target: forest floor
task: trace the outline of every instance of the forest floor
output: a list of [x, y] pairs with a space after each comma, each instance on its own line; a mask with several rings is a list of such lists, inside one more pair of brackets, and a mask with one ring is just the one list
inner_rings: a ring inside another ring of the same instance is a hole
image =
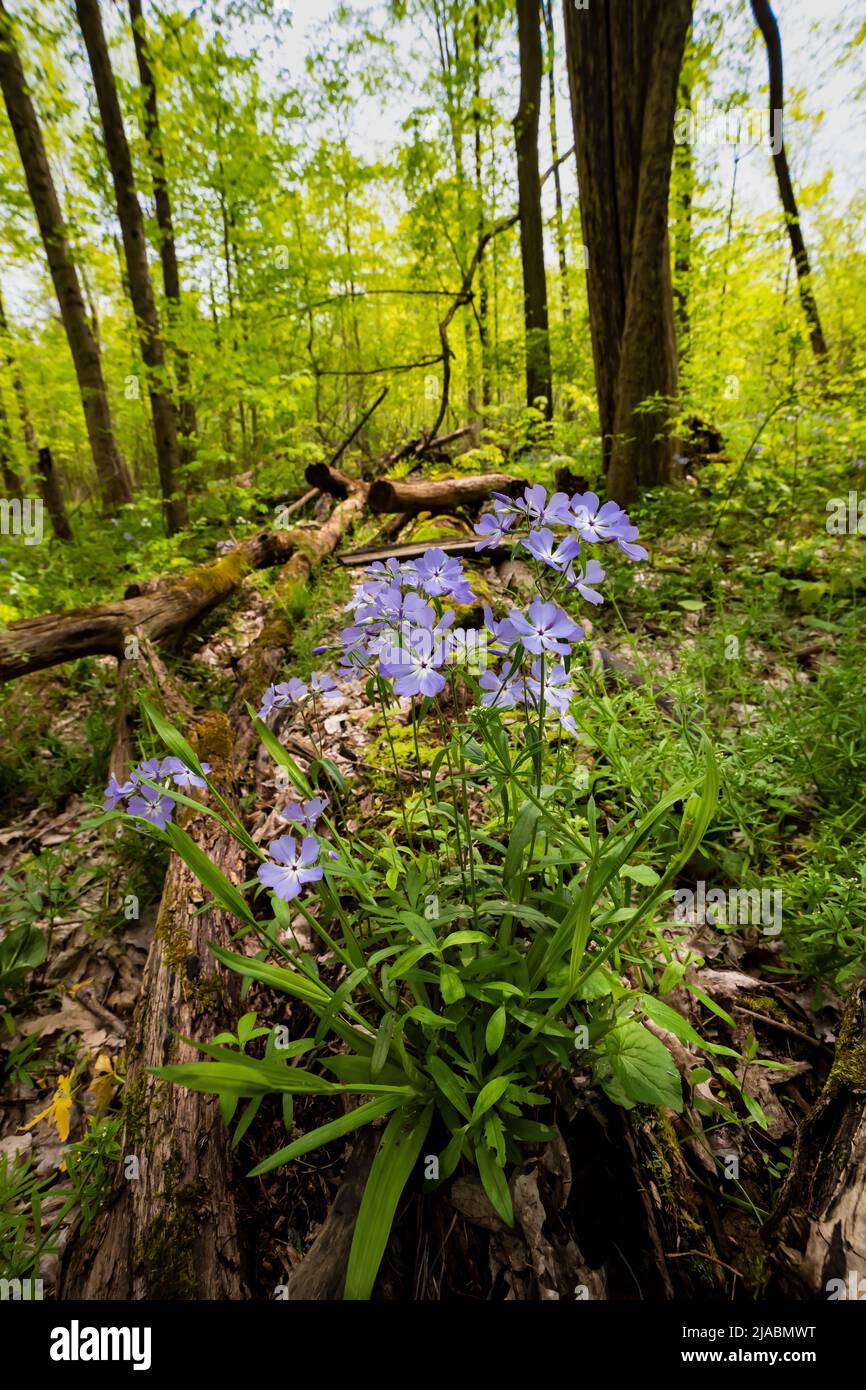
[[[506, 1229], [476, 1184], [462, 1178], [427, 1206], [410, 1190], [398, 1219], [377, 1289], [383, 1298], [568, 1298], [581, 1286], [593, 1297], [702, 1296], [761, 1298], [795, 1277], [765, 1224], [777, 1205], [792, 1159], [796, 1129], [821, 1093], [833, 1064], [844, 999], [866, 964], [866, 728], [862, 716], [862, 654], [866, 623], [866, 554], [862, 538], [827, 535], [821, 483], [796, 502], [781, 488], [775, 522], [753, 507], [748, 487], [728, 501], [718, 495], [716, 466], [648, 502], [640, 520], [651, 560], [612, 574], [612, 600], [593, 614], [582, 686], [586, 700], [575, 758], [587, 767], [601, 813], [611, 819], [672, 781], [706, 732], [723, 762], [723, 796], [707, 838], [680, 885], [698, 889], [693, 905], [654, 924], [694, 988], [679, 980], [664, 997], [709, 1041], [734, 1049], [727, 1087], [701, 1069], [685, 1044], [666, 1038], [690, 1086], [694, 1105], [683, 1115], [618, 1111], [597, 1094], [556, 1091], [560, 1146], [549, 1145], [526, 1165], [515, 1194], [516, 1228]], [[48, 957], [5, 1017], [1, 1041], [0, 1152], [30, 1160], [0, 1170], [0, 1266], [12, 1276], [38, 1273], [54, 1289], [65, 1242], [91, 1223], [110, 1190], [122, 1150], [124, 1053], [157, 914], [167, 855], [148, 837], [97, 823], [112, 736], [115, 661], [90, 658], [16, 681], [3, 702], [0, 777], [9, 822], [0, 829], [1, 927], [33, 922], [49, 939]], [[299, 1264], [332, 1210], [351, 1144], [345, 1140], [256, 1180], [242, 1176], [286, 1140], [280, 1106], [268, 1100], [238, 1147], [234, 1174], [253, 1298], [273, 1298]], [[324, 754], [352, 787], [349, 827], [374, 825], [397, 837], [399, 813], [379, 716], [356, 681], [328, 705], [322, 725], [310, 728], [294, 710], [281, 711], [273, 729], [301, 764]], [[170, 672], [195, 712], [228, 706], [236, 686], [236, 666], [266, 621], [272, 582], [260, 571], [166, 658]], [[339, 630], [352, 576], [333, 560], [322, 567], [296, 613], [283, 676], [309, 674], [313, 647]], [[275, 836], [288, 795], [262, 751], [247, 765], [240, 803], [257, 844]], [[706, 892], [757, 889], [762, 911], [744, 922], [703, 904]], [[519, 565], [480, 567], [485, 598], [520, 587]], [[329, 1099], [298, 1100], [293, 1123], [305, 1127], [330, 1118]], [[243, 1005], [273, 1023], [274, 997], [255, 984]], [[441, 524], [421, 521], [400, 539], [443, 534]], [[377, 528], [367, 520], [343, 549], [370, 540]], [[700, 1103], [702, 1096], [728, 1105], [735, 1123]]]

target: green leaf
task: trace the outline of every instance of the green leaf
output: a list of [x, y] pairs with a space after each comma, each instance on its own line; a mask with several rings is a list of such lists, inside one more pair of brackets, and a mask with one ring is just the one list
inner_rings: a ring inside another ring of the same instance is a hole
[[511, 1076], [500, 1076], [492, 1079], [484, 1085], [476, 1098], [472, 1112], [472, 1121], [476, 1122], [502, 1098], [511, 1083]]
[[268, 1158], [251, 1170], [249, 1177], [259, 1176], [337, 1139], [406, 1104], [409, 1093], [385, 1096], [365, 1103], [327, 1124], [310, 1131]]
[[515, 820], [509, 839], [503, 870], [503, 881], [507, 886], [516, 878], [522, 867], [523, 856], [531, 841], [542, 810], [532, 801], [525, 801], [521, 807]]
[[491, 1055], [497, 1052], [504, 1038], [506, 1022], [506, 1013], [505, 1006], [501, 1005], [494, 1012], [488, 1021], [485, 1033], [485, 1045], [487, 1053]]
[[439, 1089], [446, 1098], [465, 1119], [471, 1120], [472, 1114], [463, 1084], [457, 1075], [440, 1056], [434, 1054], [429, 1057], [426, 1064], [429, 1072]]
[[159, 738], [169, 750], [171, 754], [177, 757], [198, 776], [206, 780], [206, 775], [203, 771], [199, 759], [191, 746], [181, 733], [142, 696], [139, 696], [140, 705]]
[[400, 1111], [391, 1118], [384, 1132], [371, 1169], [361, 1202], [349, 1257], [344, 1294], [344, 1301], [369, 1300], [390, 1234], [397, 1205], [429, 1131], [434, 1108], [428, 1104], [421, 1113]]
[[184, 861], [218, 904], [247, 925], [258, 926], [257, 920], [239, 891], [180, 826], [170, 822], [166, 826], [165, 833], [173, 849]]
[[670, 1006], [650, 995], [640, 994], [639, 1001], [647, 1016], [655, 1023], [681, 1040], [699, 1047], [704, 1047], [703, 1040], [691, 1024]]
[[649, 886], [654, 886], [660, 881], [659, 876], [649, 865], [625, 865], [620, 870], [620, 876], [628, 878], [642, 885]]
[[370, 1064], [370, 1077], [375, 1080], [379, 1075], [387, 1059], [395, 1026], [397, 1019], [396, 1014], [389, 1012], [384, 1017], [377, 1033]]
[[446, 1006], [455, 1003], [465, 996], [466, 990], [459, 973], [451, 967], [443, 965], [440, 970], [439, 985], [443, 1000]]
[[605, 1046], [615, 1080], [621, 1085], [626, 1095], [635, 1102], [666, 1106], [680, 1113], [683, 1107], [681, 1083], [679, 1073], [670, 1053], [661, 1041], [637, 1022], [626, 1022], [610, 1032], [605, 1039]]
[[476, 1161], [480, 1177], [486, 1193], [498, 1215], [509, 1227], [514, 1224], [513, 1206], [510, 1192], [503, 1168], [489, 1148], [481, 1141], [475, 1141]]

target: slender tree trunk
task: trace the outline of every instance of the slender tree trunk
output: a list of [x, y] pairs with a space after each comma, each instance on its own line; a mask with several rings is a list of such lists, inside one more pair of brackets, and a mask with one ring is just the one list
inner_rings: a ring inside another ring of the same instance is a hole
[[751, 8], [767, 48], [770, 93], [769, 100], [770, 129], [774, 163], [780, 196], [784, 211], [797, 273], [801, 303], [809, 326], [811, 343], [814, 355], [819, 362], [826, 358], [828, 352], [816, 301], [813, 293], [809, 260], [801, 228], [798, 209], [785, 150], [783, 131], [784, 102], [783, 59], [780, 31], [773, 11], [767, 0], [751, 0]]
[[[481, 79], [482, 34], [480, 5], [474, 4], [473, 11], [473, 115], [475, 189], [477, 210], [476, 229], [479, 241], [484, 233], [484, 200], [482, 138], [482, 102]], [[479, 294], [478, 313], [478, 326], [481, 362], [481, 392], [482, 410], [489, 406], [492, 399], [490, 378], [488, 318], [489, 314], [489, 295], [487, 265], [482, 252], [478, 265]]]
[[[35, 464], [39, 450], [37, 438], [28, 406], [22, 376], [11, 347], [11, 339], [2, 296], [0, 294], [0, 338], [7, 365], [10, 369], [13, 391], [16, 399], [20, 423], [25, 446], [31, 465]], [[24, 486], [19, 480], [19, 490]]]
[[[154, 197], [164, 289], [172, 329], [177, 333], [181, 295], [180, 280], [172, 215], [159, 120], [157, 91], [141, 0], [129, 0], [129, 9], [140, 81], [144, 97], [144, 127], [152, 173]], [[183, 464], [194, 459], [197, 428], [195, 409], [191, 394], [189, 360], [187, 350], [175, 341], [174, 350], [179, 402], [180, 442]]]
[[543, 64], [540, 24], [539, 0], [517, 0], [518, 36], [520, 60], [520, 99], [514, 126], [517, 160], [521, 252], [523, 273], [527, 404], [532, 406], [540, 396], [545, 399], [544, 415], [548, 419], [552, 418], [553, 404], [546, 279], [544, 261], [543, 227], [538, 152], [538, 136]]
[[47, 447], [39, 449], [37, 470], [40, 493], [55, 536], [59, 540], [72, 541], [72, 530], [66, 512], [63, 496], [58, 478], [54, 470], [54, 465], [50, 449]]
[[167, 383], [164, 351], [155, 301], [149, 273], [144, 222], [135, 186], [131, 157], [102, 23], [98, 0], [76, 0], [76, 13], [86, 46], [100, 113], [109, 165], [111, 170], [128, 274], [131, 300], [136, 319], [148, 384], [160, 480], [167, 530], [179, 530], [186, 522], [186, 497], [179, 489], [181, 482], [176, 408]]
[[622, 0], [579, 10], [564, 0], [566, 49], [578, 169], [583, 240], [588, 252], [587, 285], [600, 421], [609, 495], [624, 504], [632, 499], [641, 485], [657, 484], [669, 478], [673, 448], [668, 426], [670, 404], [677, 392], [677, 368], [670, 255], [667, 224], [678, 78], [691, 15], [691, 0]]
[[[684, 366], [690, 353], [691, 335], [692, 226], [695, 177], [694, 157], [691, 143], [687, 139], [674, 146], [674, 311], [679, 364]], [[681, 77], [678, 94], [678, 109], [691, 111], [692, 95], [690, 75], [684, 71]]]
[[546, 63], [548, 82], [549, 115], [551, 150], [555, 191], [556, 214], [555, 219], [556, 240], [560, 275], [560, 292], [563, 321], [567, 325], [571, 318], [568, 280], [567, 253], [561, 181], [559, 163], [556, 111], [555, 63], [555, 42], [552, 0], [542, 0], [542, 9], [547, 45]]
[[9, 497], [22, 497], [24, 492], [24, 483], [16, 468], [9, 421], [2, 395], [0, 395], [0, 470], [5, 491]]
[[0, 0], [0, 85], [20, 155], [33, 207], [39, 226], [79, 386], [87, 430], [103, 504], [109, 510], [132, 500], [131, 480], [116, 443], [98, 346], [91, 330], [36, 112], [27, 88], [9, 14]]

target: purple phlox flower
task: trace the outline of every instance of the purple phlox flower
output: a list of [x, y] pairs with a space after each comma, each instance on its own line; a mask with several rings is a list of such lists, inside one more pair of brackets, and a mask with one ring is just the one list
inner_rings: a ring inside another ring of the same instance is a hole
[[370, 626], [378, 623], [397, 625], [406, 620], [415, 625], [431, 626], [435, 620], [435, 610], [417, 592], [411, 591], [405, 595], [398, 585], [383, 586], [381, 590], [355, 610], [356, 623]]
[[493, 548], [504, 544], [508, 538], [506, 534], [513, 525], [516, 518], [515, 513], [505, 512], [485, 513], [475, 525], [474, 530], [481, 538], [475, 545], [476, 552], [480, 551], [485, 548]]
[[544, 528], [531, 532], [528, 538], [524, 538], [521, 543], [535, 558], [555, 570], [564, 571], [580, 553], [580, 542], [573, 536], [568, 536], [557, 544], [551, 528]]
[[131, 778], [123, 783], [119, 783], [116, 776], [112, 774], [105, 790], [103, 808], [107, 811], [115, 810], [119, 802], [133, 794], [136, 789], [136, 783]]
[[[178, 757], [168, 757], [162, 760], [160, 771], [161, 777], [170, 776], [178, 787], [205, 787], [206, 783], [204, 779], [189, 768]], [[210, 764], [202, 762], [201, 766], [204, 773], [208, 773], [210, 769]]]
[[421, 629], [409, 635], [409, 641], [404, 640], [398, 648], [392, 649], [380, 663], [381, 674], [387, 679], [393, 680], [395, 694], [402, 697], [420, 695], [432, 697], [441, 692], [446, 683], [439, 670], [445, 658], [441, 643], [437, 643], [428, 629]]
[[509, 618], [498, 620], [494, 618], [491, 607], [485, 605], [483, 610], [485, 627], [492, 635], [494, 640], [487, 645], [495, 652], [503, 652], [519, 640], [519, 635]]
[[457, 558], [447, 556], [445, 552], [439, 548], [430, 548], [417, 562], [417, 571], [420, 587], [424, 592], [434, 597], [449, 596], [462, 603], [472, 602], [474, 598], [464, 575], [461, 561]]
[[128, 814], [144, 819], [160, 829], [165, 829], [172, 816], [175, 804], [171, 797], [165, 796], [160, 789], [142, 785], [139, 795], [132, 796], [128, 803]]
[[304, 699], [309, 692], [307, 686], [297, 678], [293, 677], [286, 682], [269, 686], [262, 698], [262, 704], [258, 714], [259, 719], [265, 719], [273, 708], [286, 708], [292, 703]]
[[310, 689], [313, 694], [325, 697], [334, 697], [340, 694], [339, 688], [334, 678], [328, 672], [312, 672], [310, 679]]
[[636, 561], [648, 558], [648, 553], [644, 546], [633, 544], [639, 534], [638, 528], [632, 524], [623, 529], [622, 533], [616, 537], [616, 543], [619, 549], [629, 558]]
[[303, 838], [299, 852], [295, 837], [287, 834], [269, 842], [268, 851], [275, 863], [260, 865], [257, 871], [258, 878], [280, 899], [287, 902], [298, 896], [304, 884], [322, 879], [324, 869], [316, 863], [319, 852], [319, 845], [316, 839], [310, 836]]
[[317, 796], [302, 803], [294, 802], [289, 804], [284, 811], [280, 813], [284, 819], [294, 822], [299, 826], [310, 832], [314, 830], [317, 822], [329, 804], [328, 796]]
[[502, 493], [494, 493], [494, 510], [499, 514], [522, 514], [534, 526], [565, 524], [571, 524], [571, 515], [569, 509], [569, 499], [565, 493], [557, 492], [548, 500], [546, 489], [540, 483], [526, 486], [522, 498], [512, 498]]
[[546, 652], [553, 652], [560, 655], [567, 655], [572, 643], [585, 637], [584, 630], [570, 619], [566, 613], [556, 604], [537, 597], [533, 601], [526, 615], [512, 609], [508, 620], [527, 651], [534, 655], [541, 655]]
[[507, 678], [507, 673], [488, 671], [481, 673], [479, 684], [484, 692], [482, 703], [488, 707], [496, 707], [500, 709], [511, 709], [524, 702], [524, 681], [517, 674]]
[[602, 596], [591, 586], [601, 583], [605, 576], [605, 571], [598, 560], [591, 558], [586, 562], [585, 573], [570, 567], [567, 578], [569, 588], [576, 589], [583, 599], [594, 604], [600, 604], [604, 601]]
[[233, 540], [223, 540], [216, 543], [216, 552], [221, 556], [228, 554], [235, 548], [236, 544]]
[[568, 674], [562, 664], [542, 666], [542, 660], [533, 662], [530, 675], [526, 680], [526, 686], [536, 708], [540, 707], [542, 695], [542, 671], [544, 675], [543, 694], [546, 711], [555, 713], [563, 727], [576, 736], [578, 733], [576, 722], [570, 712], [570, 706], [575, 694], [574, 689]]
[[161, 773], [161, 763], [159, 759], [153, 758], [140, 763], [133, 771], [131, 775], [133, 781], [137, 783], [140, 778], [146, 777], [154, 781], [160, 777]]

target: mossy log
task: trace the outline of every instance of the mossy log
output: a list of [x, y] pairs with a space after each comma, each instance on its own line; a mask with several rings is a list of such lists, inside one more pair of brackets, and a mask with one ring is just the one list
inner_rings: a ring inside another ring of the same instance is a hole
[[431, 512], [436, 513], [450, 513], [462, 507], [475, 508], [490, 497], [493, 492], [503, 492], [510, 495], [525, 485], [525, 480], [515, 479], [511, 475], [495, 473], [483, 475], [438, 479], [410, 478], [399, 480], [381, 479], [371, 485], [368, 497], [369, 508], [374, 514]]
[[[183, 1037], [209, 1039], [238, 1017], [238, 978], [216, 968], [207, 943], [228, 947], [237, 922], [222, 910], [200, 910], [208, 895], [183, 862], [172, 855], [128, 1045], [124, 1108], [123, 1158], [114, 1195], [82, 1241], [72, 1244], [64, 1261], [60, 1297], [84, 1299], [243, 1299], [247, 1292], [229, 1138], [215, 1097], [199, 1094], [152, 1076], [147, 1069], [168, 1064], [202, 1060], [196, 1049], [181, 1041]], [[195, 841], [235, 884], [245, 878], [244, 851], [210, 816], [183, 809], [178, 818]], [[225, 714], [209, 714], [191, 732], [199, 755], [210, 760], [218, 784], [231, 789], [234, 732]]]
[[311, 547], [311, 531], [307, 527], [284, 531], [263, 529], [221, 557], [135, 596], [113, 602], [26, 619], [10, 624], [0, 635], [0, 682], [85, 656], [100, 655], [124, 656], [126, 638], [137, 630], [153, 642], [169, 640], [188, 630], [192, 624], [235, 591], [249, 571], [287, 563], [294, 553]]
[[840, 1029], [834, 1062], [822, 1092], [797, 1135], [789, 1171], [776, 1209], [762, 1235], [774, 1247], [772, 1283], [787, 1298], [859, 1298], [866, 1287], [866, 981], [855, 989], [848, 1003]]

